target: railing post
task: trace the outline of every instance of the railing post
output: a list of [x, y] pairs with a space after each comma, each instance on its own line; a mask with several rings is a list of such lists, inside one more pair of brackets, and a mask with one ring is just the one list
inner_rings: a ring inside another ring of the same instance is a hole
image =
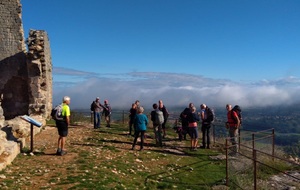
[[226, 186], [229, 186], [229, 178], [228, 174], [229, 176], [228, 171], [229, 170], [228, 163], [228, 138], [226, 138], [225, 145], [226, 154], [225, 152], [226, 158]]
[[252, 133], [252, 148], [254, 151], [255, 147], [255, 135], [256, 134]]
[[238, 128], [238, 147], [239, 145], [238, 150], [240, 150], [241, 146], [240, 147], [241, 141], [240, 128]]
[[123, 109], [123, 114], [122, 118], [123, 122], [123, 126], [125, 123], [125, 111]]
[[93, 123], [93, 112], [92, 111], [90, 112], [91, 116], [91, 123]]
[[215, 140], [216, 142], [215, 138], [216, 140], [215, 135], [215, 126], [216, 125], [212, 124], [213, 128], [213, 141], [215, 146]]
[[255, 149], [253, 149], [253, 163], [254, 169], [253, 173], [254, 171], [253, 176], [254, 180], [253, 178], [254, 182], [254, 190], [258, 189], [257, 188], [257, 179], [256, 181], [257, 177], [257, 166], [256, 162], [257, 154], [256, 156], [257, 153]]
[[273, 158], [272, 156], [274, 162], [275, 150], [275, 130], [273, 127], [272, 132], [272, 154]]

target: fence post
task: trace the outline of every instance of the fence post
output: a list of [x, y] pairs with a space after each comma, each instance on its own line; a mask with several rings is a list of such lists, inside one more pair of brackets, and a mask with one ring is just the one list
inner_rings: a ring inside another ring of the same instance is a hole
[[226, 138], [225, 144], [226, 154], [225, 152], [226, 158], [226, 186], [229, 186], [229, 182], [228, 169], [229, 171], [228, 162], [228, 138]]
[[254, 180], [253, 178], [254, 182], [254, 190], [258, 189], [257, 188], [257, 179], [256, 181], [257, 177], [257, 166], [256, 162], [257, 154], [256, 156], [257, 153], [255, 149], [253, 149], [253, 159], [254, 171], [253, 176]]
[[125, 123], [125, 111], [123, 109], [123, 114], [122, 118], [123, 122], [123, 126]]
[[255, 135], [256, 134], [252, 133], [252, 148], [254, 151], [255, 147]]
[[215, 126], [216, 125], [212, 124], [213, 128], [213, 141], [215, 146], [215, 140], [216, 142], [215, 137]]
[[90, 112], [91, 116], [91, 123], [93, 123], [93, 112], [92, 111]]
[[241, 138], [240, 132], [240, 128], [238, 128], [238, 147], [239, 145], [238, 150], [240, 150]]
[[274, 162], [275, 150], [275, 130], [273, 127], [272, 132], [272, 156]]

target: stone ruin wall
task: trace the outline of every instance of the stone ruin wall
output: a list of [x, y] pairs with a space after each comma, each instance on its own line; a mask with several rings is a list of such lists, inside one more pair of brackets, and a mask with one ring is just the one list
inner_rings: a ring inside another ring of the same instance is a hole
[[28, 47], [28, 51], [27, 53], [24, 37], [23, 27], [21, 17], [21, 7], [20, 0], [1, 0], [0, 5], [0, 99], [0, 120], [9, 120], [24, 114], [41, 116], [46, 119], [50, 113], [52, 105], [52, 69], [50, 45], [47, 33], [42, 30], [30, 30], [28, 39], [26, 41]]
[[[44, 124], [49, 117], [52, 106], [52, 64], [51, 59], [50, 44], [47, 33], [42, 30], [30, 30], [28, 39], [25, 41], [21, 16], [22, 8], [20, 0], [1, 0], [0, 3], [0, 130], [0, 157], [8, 158], [7, 164], [11, 164], [10, 163], [19, 152], [20, 148], [16, 141], [21, 142], [26, 146], [26, 140], [30, 135], [30, 124], [20, 119], [18, 116], [27, 115]], [[39, 132], [41, 128], [34, 127], [34, 134]], [[0, 160], [0, 171], [6, 164], [1, 163], [2, 159]]]
[[26, 55], [25, 53], [26, 49], [24, 39], [22, 23], [21, 18], [21, 6], [18, 1], [2, 0], [0, 3], [0, 127], [3, 127], [4, 123], [4, 119], [11, 119], [17, 115], [26, 114], [28, 109], [28, 106], [26, 102], [28, 102], [28, 96], [29, 95], [22, 93], [27, 90], [27, 78]]
[[42, 30], [30, 30], [28, 39], [27, 40], [28, 49], [27, 58], [28, 79], [29, 91], [28, 90], [29, 96], [29, 103], [28, 114], [31, 115], [42, 116], [41, 120], [42, 119], [48, 118], [50, 114], [52, 106], [52, 63], [51, 58], [50, 45], [47, 33]]

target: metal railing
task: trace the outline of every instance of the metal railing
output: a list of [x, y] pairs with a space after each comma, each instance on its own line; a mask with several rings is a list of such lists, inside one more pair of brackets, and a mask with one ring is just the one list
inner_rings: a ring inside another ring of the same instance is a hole
[[[261, 168], [269, 168], [267, 170], [271, 170], [273, 171], [268, 173], [282, 173], [291, 178], [292, 178], [300, 183], [300, 177], [298, 177], [285, 171], [286, 168], [289, 168], [289, 170], [295, 169], [299, 169], [299, 164], [290, 161], [280, 156], [275, 155], [275, 133], [274, 129], [267, 129], [269, 130], [260, 131], [249, 133], [249, 131], [245, 131], [246, 134], [239, 134], [238, 139], [239, 139], [238, 144], [239, 150], [236, 157], [229, 157], [233, 146], [228, 143], [232, 140], [229, 138], [225, 138], [226, 162], [226, 185], [231, 187], [233, 186], [237, 187], [241, 189], [252, 189], [257, 190], [259, 187], [266, 186], [261, 189], [268, 189], [267, 184], [262, 184], [258, 182], [258, 173], [260, 173]], [[263, 145], [268, 147], [261, 147], [262, 144], [258, 141], [264, 141], [269, 138], [269, 143], [264, 142]], [[285, 169], [280, 169], [280, 167], [276, 167], [276, 163], [277, 164]], [[236, 165], [240, 165], [241, 167], [236, 167]], [[248, 177], [248, 181], [244, 180]], [[249, 179], [252, 178], [252, 183]]]

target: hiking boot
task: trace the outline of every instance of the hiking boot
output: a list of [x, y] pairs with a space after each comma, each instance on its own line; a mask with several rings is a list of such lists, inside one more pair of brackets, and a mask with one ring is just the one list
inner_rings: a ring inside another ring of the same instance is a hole
[[63, 150], [62, 150], [60, 154], [60, 156], [63, 156], [67, 154], [67, 152]]
[[200, 146], [201, 149], [205, 149], [205, 146]]
[[57, 148], [56, 155], [60, 155], [61, 153], [61, 149], [59, 148], [58, 150]]

